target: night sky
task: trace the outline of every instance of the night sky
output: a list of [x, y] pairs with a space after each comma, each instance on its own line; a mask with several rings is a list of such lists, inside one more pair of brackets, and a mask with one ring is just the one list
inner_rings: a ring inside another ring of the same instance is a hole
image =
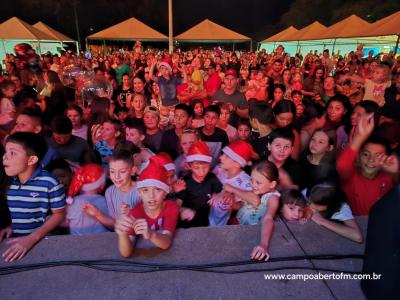
[[[168, 35], [168, 21], [167, 0], [54, 0], [15, 0], [9, 1], [0, 8], [0, 23], [11, 17], [16, 16], [31, 24], [42, 21], [63, 33], [73, 38], [77, 37], [75, 27], [73, 9], [73, 3], [76, 2], [81, 38], [108, 27], [131, 17], [135, 17], [157, 30]], [[288, 10], [293, 0], [268, 1], [262, 0], [206, 0], [196, 1], [174, 0], [174, 35], [179, 34], [206, 18], [257, 40], [263, 39], [280, 29], [278, 25], [281, 15]]]

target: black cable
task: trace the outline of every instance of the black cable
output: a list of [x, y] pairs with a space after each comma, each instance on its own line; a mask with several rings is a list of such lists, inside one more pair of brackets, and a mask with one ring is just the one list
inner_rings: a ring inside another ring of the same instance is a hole
[[[307, 253], [290, 228], [283, 219], [284, 218], [281, 218], [282, 222], [283, 222], [290, 233], [294, 239], [297, 243], [300, 248], [303, 252], [305, 256], [309, 255]], [[337, 298], [330, 287], [325, 279], [322, 279], [322, 281], [327, 288], [334, 299], [338, 299]], [[308, 259], [311, 264], [314, 268], [315, 271], [319, 272], [319, 270], [316, 265], [315, 265], [311, 259]]]
[[[288, 257], [276, 257], [266, 262], [244, 260], [246, 261], [235, 261], [219, 263], [203, 264], [190, 264], [184, 265], [164, 264], [160, 264], [136, 262], [128, 260], [117, 260], [111, 259], [102, 260], [62, 261], [41, 263], [20, 265], [4, 267], [0, 267], [0, 275], [5, 275], [28, 271], [32, 270], [49, 268], [63, 266], [73, 266], [84, 267], [104, 271], [135, 273], [146, 273], [164, 271], [181, 270], [201, 272], [208, 272], [224, 274], [233, 274], [253, 272], [263, 272], [294, 269], [315, 270], [315, 268], [292, 266], [273, 268], [269, 268], [263, 269], [255, 268], [243, 270], [214, 270], [219, 268], [257, 264], [269, 264], [275, 262], [279, 262], [305, 260], [325, 260], [356, 259], [361, 259], [364, 257], [358, 254], [338, 255], [329, 255], [298, 256]], [[352, 274], [358, 274], [361, 272], [357, 272], [335, 269], [327, 269], [319, 268], [319, 270], [333, 272], [340, 272]]]

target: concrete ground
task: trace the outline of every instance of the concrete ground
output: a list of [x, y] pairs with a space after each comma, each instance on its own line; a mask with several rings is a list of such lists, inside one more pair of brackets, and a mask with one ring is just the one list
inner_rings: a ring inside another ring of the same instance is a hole
[[[166, 251], [148, 248], [149, 244], [140, 240], [135, 255], [129, 259], [122, 259], [118, 252], [116, 235], [112, 233], [86, 236], [54, 236], [43, 239], [22, 261], [11, 263], [0, 262], [0, 299], [96, 299], [278, 299], [364, 299], [358, 280], [268, 280], [263, 277], [267, 274], [318, 274], [318, 268], [338, 269], [352, 271], [360, 271], [363, 262], [359, 259], [325, 260], [306, 260], [269, 262], [219, 268], [214, 270], [235, 271], [254, 270], [246, 273], [224, 274], [186, 270], [172, 270], [138, 274], [122, 272], [126, 269], [135, 270], [140, 269], [126, 266], [119, 267], [119, 272], [98, 270], [76, 265], [60, 266], [32, 270], [11, 274], [4, 274], [5, 268], [37, 263], [67, 261], [116, 259], [125, 262], [180, 265], [189, 264], [204, 264], [228, 262], [247, 261], [252, 249], [258, 242], [260, 233], [260, 226], [227, 226], [218, 228], [198, 228], [177, 230], [172, 248]], [[358, 244], [345, 239], [311, 222], [304, 225], [277, 221], [270, 249], [272, 259], [295, 256], [333, 254], [363, 254], [365, 244]], [[367, 218], [358, 218], [357, 220], [365, 235], [367, 222]], [[298, 268], [269, 272], [262, 270], [282, 267]], [[5, 246], [3, 242], [0, 246], [0, 252], [4, 252]], [[306, 267], [312, 270], [298, 269]], [[321, 272], [328, 275], [332, 272]]]

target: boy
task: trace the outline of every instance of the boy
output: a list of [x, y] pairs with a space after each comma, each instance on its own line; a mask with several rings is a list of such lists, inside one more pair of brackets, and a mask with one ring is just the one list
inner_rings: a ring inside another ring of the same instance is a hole
[[276, 128], [270, 135], [270, 140], [268, 144], [268, 149], [270, 153], [268, 160], [274, 163], [279, 170], [280, 188], [299, 188], [301, 181], [301, 169], [299, 163], [291, 158], [291, 154], [293, 150], [294, 136], [293, 131], [288, 128]]
[[94, 153], [87, 142], [83, 139], [79, 137], [72, 135], [72, 130], [73, 128], [72, 123], [68, 117], [64, 116], [58, 116], [53, 119], [51, 123], [52, 137], [47, 140], [49, 146], [53, 148], [58, 154], [62, 158], [66, 160], [70, 163], [72, 167], [79, 167], [77, 166], [93, 162], [96, 160]]
[[101, 136], [102, 140], [97, 142], [95, 145], [95, 150], [100, 154], [102, 167], [106, 170], [108, 170], [108, 161], [114, 150], [114, 148], [118, 142], [121, 134], [122, 126], [121, 122], [116, 119], [109, 119], [103, 123], [102, 127]]
[[[220, 158], [220, 163], [213, 171], [223, 185], [228, 184], [238, 189], [245, 191], [251, 191], [252, 189], [250, 176], [242, 170], [250, 161], [254, 153], [251, 145], [240, 140], [234, 142], [223, 148], [223, 153]], [[228, 223], [232, 208], [233, 200], [236, 202], [241, 201], [230, 193], [224, 192], [223, 201], [220, 199], [211, 199], [210, 203], [212, 206], [210, 211], [209, 220], [210, 226], [222, 226]]]
[[[39, 107], [31, 108], [25, 108], [18, 116], [16, 122], [12, 132], [30, 132], [38, 134], [42, 133], [43, 126], [42, 121], [42, 112]], [[41, 162], [41, 166], [45, 168], [49, 163], [55, 159], [57, 159], [58, 155], [54, 149], [49, 145], [46, 153]]]
[[251, 144], [254, 150], [258, 155], [262, 159], [266, 158], [269, 154], [268, 148], [267, 147], [269, 139], [269, 136], [272, 131], [272, 125], [274, 121], [273, 116], [272, 108], [269, 104], [257, 101], [252, 101], [250, 105], [249, 111], [250, 123], [253, 130], [251, 137]]
[[225, 131], [221, 129], [216, 127], [220, 117], [221, 111], [219, 107], [215, 105], [209, 105], [205, 110], [204, 118], [205, 126], [198, 128], [200, 139], [204, 141], [208, 144], [211, 154], [214, 159], [212, 166], [216, 166], [216, 158], [219, 157], [222, 148], [229, 144], [229, 140], [227, 135]]
[[134, 165], [139, 169], [142, 164], [149, 161], [150, 157], [155, 155], [151, 150], [145, 147], [143, 143], [145, 139], [146, 128], [142, 120], [135, 119], [127, 119], [125, 123], [125, 140], [132, 142], [136, 146], [140, 148], [140, 153], [134, 155]]
[[176, 194], [177, 202], [180, 207], [180, 216], [181, 222], [180, 226], [184, 228], [202, 226], [209, 226], [208, 216], [210, 210], [208, 202], [213, 194], [220, 193], [222, 189], [222, 185], [215, 174], [209, 172], [212, 159], [209, 153], [208, 146], [202, 141], [198, 141], [190, 147], [186, 157], [186, 161], [191, 172], [185, 176], [183, 178], [180, 182], [183, 184], [184, 190]]
[[167, 177], [166, 170], [151, 159], [150, 163], [141, 173], [137, 182], [137, 187], [142, 199], [142, 203], [138, 204], [135, 208], [131, 209], [128, 214], [124, 214], [116, 220], [115, 230], [118, 236], [118, 245], [120, 253], [123, 257], [127, 257], [131, 256], [134, 250], [134, 244], [136, 235], [142, 235], [144, 239], [151, 241], [156, 247], [163, 249], [167, 249], [171, 246], [178, 219], [179, 213], [178, 207], [173, 201], [169, 200], [163, 201], [169, 191], [169, 187], [167, 183]]
[[163, 132], [160, 148], [160, 151], [165, 152], [171, 155], [172, 159], [175, 160], [179, 153], [179, 137], [183, 134], [184, 129], [189, 128], [191, 124], [191, 120], [193, 116], [193, 109], [189, 106], [185, 104], [181, 103], [175, 106], [174, 118], [174, 122], [175, 128], [168, 130]]
[[159, 128], [160, 114], [159, 110], [155, 107], [151, 106], [147, 106], [144, 111], [143, 121], [146, 128], [145, 137], [143, 142], [149, 149], [155, 153], [158, 153], [160, 150], [161, 141], [162, 137], [162, 132]]
[[[342, 188], [346, 195], [351, 208], [354, 215], [368, 215], [370, 210], [373, 205], [393, 187], [399, 170], [399, 162], [395, 155], [389, 156], [391, 151], [389, 143], [385, 140], [377, 136], [370, 136], [374, 128], [374, 113], [360, 118], [357, 125], [354, 136], [350, 143], [342, 152], [339, 156], [336, 162], [336, 166], [340, 179]], [[357, 159], [359, 167], [355, 165]]]
[[107, 228], [97, 218], [98, 211], [107, 216], [108, 211], [105, 199], [101, 194], [105, 186], [106, 179], [106, 175], [102, 167], [96, 164], [88, 164], [78, 169], [76, 172], [69, 187], [67, 202], [69, 204], [67, 208], [66, 222], [70, 230], [70, 233], [74, 235], [80, 235], [107, 232]]
[[62, 184], [52, 175], [49, 172], [42, 170], [39, 163], [44, 156], [47, 150], [46, 143], [43, 138], [36, 134], [28, 132], [18, 132], [9, 136], [6, 141], [5, 148], [5, 153], [3, 157], [3, 164], [7, 176], [13, 177], [7, 195], [7, 200], [9, 209], [11, 216], [11, 225], [0, 232], [0, 241], [5, 237], [10, 237], [12, 234], [17, 237], [7, 242], [10, 246], [3, 252], [3, 259], [8, 262], [20, 259], [38, 242], [46, 235], [54, 229], [63, 221], [65, 214], [65, 192]]
[[238, 139], [248, 143], [250, 143], [251, 131], [251, 127], [250, 123], [248, 119], [239, 119], [238, 126], [237, 124], [237, 129]]

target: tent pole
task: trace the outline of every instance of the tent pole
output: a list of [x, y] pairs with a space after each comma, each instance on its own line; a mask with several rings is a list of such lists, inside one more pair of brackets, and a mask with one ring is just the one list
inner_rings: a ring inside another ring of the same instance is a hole
[[42, 54], [40, 43], [40, 40], [38, 40], [38, 49], [40, 54]]
[[298, 41], [296, 49], [296, 53], [298, 53], [300, 41]]
[[332, 50], [332, 55], [334, 53], [336, 42], [337, 39], [335, 37]]
[[235, 51], [235, 42], [233, 42], [232, 51]]
[[400, 34], [398, 34], [396, 43], [394, 52], [395, 56], [399, 47], [400, 38]]
[[251, 38], [250, 41], [250, 53], [253, 49], [253, 42]]

